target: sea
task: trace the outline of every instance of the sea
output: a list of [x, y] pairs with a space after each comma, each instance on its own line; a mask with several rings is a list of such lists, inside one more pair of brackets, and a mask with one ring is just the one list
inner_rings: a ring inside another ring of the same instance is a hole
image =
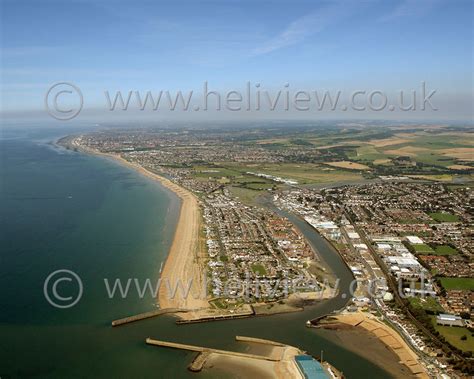
[[[55, 143], [63, 136], [95, 130], [90, 125], [63, 126], [31, 123], [3, 124], [0, 139], [0, 378], [226, 378], [226, 373], [207, 370], [194, 374], [186, 369], [194, 357], [192, 353], [146, 345], [146, 337], [244, 352], [245, 346], [234, 341], [236, 335], [265, 338], [296, 346], [315, 356], [321, 355], [349, 378], [386, 378], [391, 376], [377, 365], [348, 350], [328, 332], [305, 327], [306, 321], [341, 308], [347, 303], [347, 298], [338, 297], [306, 308], [303, 312], [236, 320], [183, 325], [176, 325], [173, 316], [162, 316], [114, 328], [110, 327], [112, 320], [142, 312], [153, 310], [157, 307], [152, 291], [142, 294], [135, 290], [124, 296], [117, 290], [112, 297], [110, 291], [115, 281], [135, 283], [156, 283], [173, 238], [180, 207], [179, 198], [159, 184], [109, 159], [64, 149]], [[292, 218], [327, 264], [341, 280], [341, 289], [347, 288], [353, 276], [334, 249], [309, 226], [297, 218]], [[51, 283], [66, 272], [69, 277], [53, 287]], [[67, 308], [69, 298], [78, 299], [73, 306]]]

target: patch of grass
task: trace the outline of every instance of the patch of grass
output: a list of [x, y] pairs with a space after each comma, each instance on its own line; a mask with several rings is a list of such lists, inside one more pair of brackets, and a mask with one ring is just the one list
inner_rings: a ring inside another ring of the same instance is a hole
[[257, 205], [256, 198], [262, 194], [262, 192], [251, 189], [246, 188], [242, 187], [231, 186], [227, 187], [229, 189], [233, 196], [237, 197], [239, 200], [245, 204], [252, 205]]
[[245, 187], [254, 190], [262, 190], [271, 189], [273, 186], [274, 185], [270, 183], [260, 182], [251, 182], [245, 184]]
[[244, 175], [240, 175], [234, 178], [232, 181], [235, 184], [241, 184], [254, 183], [258, 182], [262, 183], [271, 182], [269, 181], [264, 180], [266, 179], [259, 178], [253, 175], [243, 174]]
[[211, 301], [212, 304], [219, 309], [226, 309], [228, 307], [227, 304], [226, 304], [221, 300], [218, 299], [216, 300]]
[[288, 138], [267, 138], [265, 139], [257, 140], [247, 143], [250, 145], [259, 145], [263, 147], [265, 147], [265, 145], [278, 145], [287, 146], [291, 145], [291, 144]]
[[239, 171], [229, 169], [222, 167], [212, 165], [206, 166], [201, 165], [199, 166], [193, 166], [194, 173], [193, 171], [192, 175], [196, 178], [211, 178], [232, 177], [241, 175]]
[[474, 278], [458, 278], [442, 277], [441, 279], [440, 277], [441, 285], [447, 290], [467, 290], [474, 291]]
[[227, 184], [231, 182], [231, 179], [230, 179], [226, 177], [221, 177], [223, 178], [217, 179], [217, 181], [218, 183], [223, 184]]
[[435, 313], [440, 313], [444, 312], [444, 310], [435, 298], [431, 297], [421, 298], [416, 297], [412, 297], [408, 299], [411, 305], [415, 308], [420, 308], [426, 311], [432, 312]]
[[236, 176], [240, 175], [240, 172], [232, 170], [227, 169], [222, 167], [211, 167], [213, 166], [198, 170], [194, 171], [194, 176], [201, 177], [209, 178], [213, 178], [217, 177], [219, 178], [225, 176], [229, 177]]
[[303, 163], [299, 164], [293, 163], [284, 163], [280, 164], [274, 163], [269, 164], [249, 165], [238, 165], [228, 164], [229, 169], [237, 170], [244, 173], [249, 171], [267, 174], [284, 178], [297, 180], [299, 184], [328, 183], [351, 181], [356, 181], [364, 178], [357, 172], [351, 172], [344, 170], [322, 166], [318, 164], [308, 163]]
[[453, 179], [453, 175], [447, 174], [441, 174], [437, 175], [406, 175], [411, 178], [418, 179], [440, 182], [452, 182]]
[[469, 147], [471, 146], [466, 139], [461, 138], [455, 134], [448, 137], [445, 135], [420, 135], [412, 145], [419, 147], [427, 148], [431, 150], [436, 150], [450, 148], [456, 148]]
[[429, 216], [432, 217], [435, 221], [442, 222], [455, 222], [459, 221], [459, 217], [457, 215], [449, 214], [451, 213], [439, 212], [435, 212], [433, 213], [429, 213]]
[[393, 164], [391, 160], [389, 159], [375, 159], [372, 163], [375, 165], [382, 165], [389, 166], [393, 166]]
[[429, 245], [423, 244], [412, 244], [413, 247], [416, 253], [423, 254], [429, 254], [434, 253], [434, 251]]
[[429, 165], [436, 166], [441, 166], [446, 167], [451, 165], [454, 164], [454, 159], [445, 156], [440, 154], [435, 151], [433, 152], [423, 152], [418, 154], [415, 160], [422, 163]]
[[350, 154], [349, 158], [354, 160], [361, 161], [373, 161], [377, 160], [386, 159], [387, 157], [386, 155], [378, 151], [374, 146], [370, 145], [362, 145], [355, 150], [355, 154]]
[[266, 271], [263, 265], [261, 264], [256, 263], [251, 265], [251, 268], [254, 273], [261, 276], [265, 276], [266, 275]]
[[344, 250], [346, 247], [347, 246], [343, 243], [337, 242], [333, 242], [333, 244], [336, 248], [336, 249], [340, 251], [340, 250]]
[[228, 256], [224, 254], [222, 254], [219, 256], [221, 261], [225, 263], [228, 262]]
[[287, 147], [287, 144], [279, 143], [264, 143], [266, 144], [261, 144], [261, 147], [266, 149], [273, 150], [278, 150]]
[[458, 254], [458, 251], [450, 246], [448, 245], [439, 245], [435, 247], [434, 255], [454, 255]]
[[466, 182], [468, 183], [458, 184], [453, 184], [447, 185], [447, 188], [451, 191], [462, 189], [471, 188], [474, 184], [474, 182]]
[[[453, 346], [463, 351], [474, 351], [474, 338], [471, 332], [467, 328], [463, 327], [453, 327], [447, 326], [437, 325], [436, 321], [436, 317], [432, 316], [432, 322], [435, 329]], [[460, 339], [464, 336], [466, 336], [465, 340]]]
[[305, 139], [297, 138], [296, 139], [292, 139], [290, 140], [291, 144], [295, 145], [304, 146], [313, 146], [313, 144], [309, 141]]
[[366, 170], [370, 169], [369, 167], [363, 164], [349, 161], [340, 161], [338, 162], [324, 162], [324, 164], [333, 167], [340, 168], [346, 170]]

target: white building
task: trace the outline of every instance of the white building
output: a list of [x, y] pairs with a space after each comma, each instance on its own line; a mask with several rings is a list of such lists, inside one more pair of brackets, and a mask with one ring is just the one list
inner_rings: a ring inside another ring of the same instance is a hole
[[417, 236], [406, 236], [406, 239], [412, 244], [422, 244], [424, 243], [422, 239]]

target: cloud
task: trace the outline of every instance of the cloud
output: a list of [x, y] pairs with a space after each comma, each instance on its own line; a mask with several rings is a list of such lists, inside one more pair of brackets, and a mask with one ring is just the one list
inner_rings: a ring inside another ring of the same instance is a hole
[[421, 16], [435, 6], [437, 0], [404, 0], [399, 3], [390, 13], [386, 14], [379, 18], [378, 22], [386, 22], [391, 21], [398, 18], [413, 17]]
[[266, 41], [260, 46], [256, 47], [253, 51], [253, 55], [259, 55], [264, 54], [300, 43], [309, 37], [320, 32], [328, 27], [336, 24], [351, 13], [353, 9], [350, 3], [340, 2], [336, 2], [328, 6], [322, 8], [317, 11], [310, 13], [292, 22], [280, 33], [276, 36]]
[[243, 61], [306, 41], [315, 34], [329, 27], [338, 26], [344, 18], [362, 5], [351, 1], [336, 0], [321, 3], [317, 8], [284, 26], [272, 36], [266, 28], [273, 26], [275, 22], [257, 23], [248, 19], [243, 12], [237, 11], [233, 13], [226, 11], [222, 19], [226, 20], [232, 16], [233, 22], [215, 22], [209, 16], [197, 15], [193, 23], [173, 19], [167, 19], [162, 16], [150, 18], [141, 22], [141, 26], [134, 36], [136, 43], [142, 48], [154, 49], [159, 47], [161, 59], [175, 59], [179, 61], [206, 67], [221, 67]]

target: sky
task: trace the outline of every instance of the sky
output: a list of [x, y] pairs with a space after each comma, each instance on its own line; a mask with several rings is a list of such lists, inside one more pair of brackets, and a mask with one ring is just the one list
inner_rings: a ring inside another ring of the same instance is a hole
[[[433, 98], [437, 112], [374, 112], [336, 111], [334, 117], [381, 117], [473, 120], [473, 2], [457, 0], [345, 1], [139, 1], [93, 1], [1, 0], [1, 113], [22, 115], [35, 111], [44, 111], [45, 94], [55, 82], [71, 82], [81, 90], [85, 109], [106, 113], [107, 102], [104, 92], [127, 91], [195, 91], [197, 99], [202, 99], [203, 83], [207, 81], [209, 90], [222, 91], [236, 90], [244, 92], [247, 81], [255, 92], [257, 88], [275, 92], [282, 89], [297, 90], [340, 91], [345, 95], [360, 90], [370, 91], [379, 90], [391, 96], [401, 89], [409, 93], [414, 89], [419, 93], [423, 81], [428, 91], [437, 90]], [[262, 112], [265, 116], [318, 117], [323, 113], [291, 111]], [[242, 111], [236, 117], [248, 117]], [[197, 118], [196, 113], [182, 112]], [[216, 117], [209, 113], [201, 117]]]

